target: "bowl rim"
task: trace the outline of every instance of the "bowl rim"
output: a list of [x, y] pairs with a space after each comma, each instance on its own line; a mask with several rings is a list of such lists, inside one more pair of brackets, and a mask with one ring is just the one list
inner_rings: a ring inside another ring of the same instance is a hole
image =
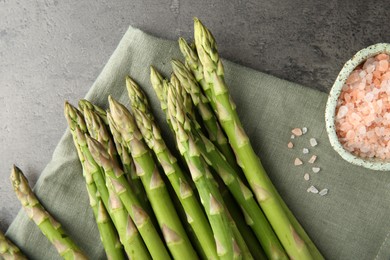
[[386, 162], [373, 159], [364, 159], [354, 155], [343, 148], [337, 136], [335, 126], [335, 116], [337, 101], [341, 92], [342, 88], [348, 77], [356, 67], [369, 58], [381, 53], [385, 53], [390, 55], [390, 43], [377, 43], [361, 50], [356, 53], [351, 59], [346, 62], [337, 77], [330, 91], [326, 105], [325, 114], [325, 119], [326, 129], [330, 143], [334, 150], [345, 160], [355, 165], [362, 166], [369, 169], [380, 171], [390, 171], [390, 161]]

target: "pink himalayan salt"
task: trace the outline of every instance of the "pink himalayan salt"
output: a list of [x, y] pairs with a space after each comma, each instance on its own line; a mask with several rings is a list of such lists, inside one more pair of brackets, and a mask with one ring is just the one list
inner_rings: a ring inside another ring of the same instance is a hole
[[287, 146], [288, 148], [292, 149], [293, 147], [293, 143], [291, 142], [289, 142]]
[[293, 128], [291, 132], [296, 136], [301, 136], [303, 133], [301, 129], [299, 128]]
[[298, 158], [296, 158], [294, 162], [294, 165], [297, 166], [301, 165], [304, 163]]
[[371, 158], [390, 159], [390, 61], [390, 57], [386, 54], [380, 54], [376, 56], [368, 59], [351, 73], [342, 89], [337, 105], [335, 122], [337, 134], [341, 143], [345, 149], [358, 156], [365, 158]]
[[316, 155], [312, 155], [312, 156], [309, 160], [308, 162], [312, 164], [316, 161], [317, 157]]

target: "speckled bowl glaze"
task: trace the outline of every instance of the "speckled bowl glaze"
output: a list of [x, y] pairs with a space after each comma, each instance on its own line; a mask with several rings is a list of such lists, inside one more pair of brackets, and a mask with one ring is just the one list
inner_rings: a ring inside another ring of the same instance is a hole
[[390, 161], [383, 161], [376, 159], [364, 159], [356, 156], [344, 149], [338, 139], [335, 128], [335, 115], [337, 102], [343, 86], [348, 78], [355, 68], [367, 59], [381, 53], [390, 54], [390, 44], [386, 43], [379, 43], [361, 50], [354, 55], [350, 60], [345, 63], [332, 87], [327, 101], [325, 113], [326, 128], [330, 142], [335, 151], [344, 159], [349, 162], [356, 165], [365, 167], [369, 169], [381, 171], [390, 171]]

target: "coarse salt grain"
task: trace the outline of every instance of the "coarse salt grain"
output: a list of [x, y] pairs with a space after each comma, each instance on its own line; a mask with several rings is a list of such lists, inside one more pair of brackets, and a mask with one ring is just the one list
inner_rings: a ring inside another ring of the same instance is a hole
[[335, 128], [340, 142], [345, 149], [353, 154], [363, 158], [378, 158], [383, 160], [390, 159], [390, 65], [390, 58], [388, 54], [382, 53], [368, 59], [351, 73], [342, 89], [337, 103], [335, 117]]
[[315, 173], [318, 173], [320, 170], [320, 168], [318, 167], [312, 167], [312, 171]]
[[287, 147], [291, 149], [292, 147], [293, 149], [293, 145], [294, 146], [292, 142], [289, 142], [287, 145]]
[[303, 152], [302, 150], [303, 154], [308, 154], [309, 152], [310, 151], [306, 148], [303, 148]]
[[291, 137], [289, 138], [294, 139], [295, 137], [295, 135], [291, 135]]
[[315, 138], [311, 138], [309, 141], [311, 146], [314, 147], [318, 144], [316, 139]]
[[304, 176], [304, 180], [309, 181], [310, 179], [310, 175], [307, 173], [305, 173]]
[[319, 195], [323, 196], [327, 194], [328, 193], [328, 189], [324, 188], [326, 189], [322, 189], [319, 193]]
[[297, 166], [301, 165], [304, 163], [298, 158], [296, 158], [294, 162], [294, 165]]
[[308, 162], [312, 164], [316, 161], [317, 156], [316, 155], [312, 155]]
[[303, 134], [301, 129], [299, 128], [294, 128], [294, 130], [293, 128], [291, 132], [296, 136], [301, 136]]
[[307, 192], [310, 192], [315, 194], [319, 193], [318, 189], [316, 187], [312, 186], [310, 186], [307, 190]]
[[302, 129], [302, 133], [305, 134], [306, 134], [308, 130], [307, 127], [303, 127]]

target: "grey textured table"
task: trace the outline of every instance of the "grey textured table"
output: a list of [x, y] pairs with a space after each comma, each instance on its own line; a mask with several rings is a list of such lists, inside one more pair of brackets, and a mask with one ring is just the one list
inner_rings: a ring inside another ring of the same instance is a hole
[[129, 25], [132, 25], [152, 34], [171, 39], [181, 36], [188, 38], [192, 36], [192, 16], [198, 16], [211, 29], [217, 39], [222, 56], [236, 62], [325, 92], [329, 90], [343, 63], [360, 49], [377, 42], [390, 42], [390, 1], [317, 1], [266, 0], [258, 1], [205, 1], [172, 0], [160, 1], [145, 0], [125, 1], [60, 1], [56, 0], [16, 1], [0, 0], [0, 191], [0, 229], [5, 231], [20, 207], [12, 191], [8, 178], [11, 166], [14, 162], [23, 169], [33, 185], [49, 160], [56, 144], [66, 128], [66, 122], [63, 116], [63, 104], [66, 99], [75, 104], [84, 95], [97, 76]]

